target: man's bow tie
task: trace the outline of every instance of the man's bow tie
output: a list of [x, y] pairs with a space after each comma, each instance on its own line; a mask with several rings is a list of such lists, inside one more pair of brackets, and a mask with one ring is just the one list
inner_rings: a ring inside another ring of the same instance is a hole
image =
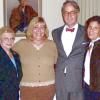
[[74, 32], [75, 28], [66, 28], [66, 31], [73, 32]]

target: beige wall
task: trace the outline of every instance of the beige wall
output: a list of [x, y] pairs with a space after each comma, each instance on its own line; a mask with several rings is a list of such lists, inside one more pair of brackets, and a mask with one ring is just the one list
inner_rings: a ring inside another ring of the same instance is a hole
[[[53, 29], [62, 25], [63, 23], [61, 13], [61, 7], [63, 3], [65, 0], [39, 0], [42, 1], [42, 15], [45, 19], [47, 23], [50, 33], [50, 39], [51, 37], [51, 33], [52, 29]], [[74, 0], [77, 1], [79, 3], [81, 10], [79, 18], [79, 22], [83, 24], [84, 24], [85, 20], [89, 17], [95, 15], [100, 15], [100, 7], [99, 3], [100, 5], [100, 0]], [[0, 0], [0, 26], [3, 26], [3, 0]]]
[[42, 15], [45, 19], [49, 28], [50, 34], [50, 39], [51, 37], [51, 33], [52, 29], [53, 29], [62, 25], [63, 23], [61, 13], [61, 9], [62, 3], [66, 0], [42, 0]]
[[[51, 37], [51, 33], [52, 29], [53, 29], [62, 25], [63, 23], [61, 13], [61, 7], [63, 3], [65, 0], [42, 0], [42, 16], [45, 18], [49, 28], [50, 32], [50, 39]], [[92, 16], [95, 15], [100, 15], [100, 0], [74, 0], [79, 3], [80, 8], [81, 12], [80, 10], [79, 22], [84, 25], [84, 24], [86, 20], [87, 19]]]
[[3, 25], [3, 0], [0, 0], [0, 27], [4, 26]]
[[80, 14], [79, 20], [83, 25], [85, 21], [85, 20], [94, 15], [100, 15], [100, 0], [74, 0], [77, 1], [79, 3], [81, 11]]

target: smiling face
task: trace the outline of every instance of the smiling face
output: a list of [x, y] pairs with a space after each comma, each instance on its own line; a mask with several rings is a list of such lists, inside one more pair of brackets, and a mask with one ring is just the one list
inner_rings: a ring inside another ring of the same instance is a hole
[[41, 22], [39, 22], [35, 24], [33, 30], [33, 39], [36, 40], [43, 40], [44, 38], [45, 32], [46, 26], [45, 28], [45, 23]]
[[73, 27], [77, 22], [79, 11], [77, 11], [73, 5], [69, 3], [65, 5], [63, 10], [62, 13], [64, 22], [70, 27]]
[[6, 50], [10, 50], [14, 43], [15, 37], [15, 35], [13, 33], [5, 32], [0, 36], [0, 43], [2, 47]]
[[87, 27], [87, 32], [89, 39], [94, 40], [96, 40], [99, 36], [100, 38], [100, 24], [96, 21], [91, 21], [89, 24], [88, 29]]

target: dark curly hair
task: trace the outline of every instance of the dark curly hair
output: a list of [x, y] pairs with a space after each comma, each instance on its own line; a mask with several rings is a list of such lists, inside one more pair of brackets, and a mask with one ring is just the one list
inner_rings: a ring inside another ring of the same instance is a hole
[[97, 16], [93, 16], [87, 19], [85, 23], [85, 34], [86, 32], [85, 37], [87, 41], [90, 41], [89, 37], [88, 39], [87, 30], [90, 23], [96, 21], [99, 25], [100, 23], [100, 16], [96, 15]]

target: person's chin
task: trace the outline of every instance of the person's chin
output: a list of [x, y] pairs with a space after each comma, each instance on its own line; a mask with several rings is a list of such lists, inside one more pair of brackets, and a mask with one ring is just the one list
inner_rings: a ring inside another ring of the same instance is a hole
[[8, 46], [5, 48], [11, 49], [12, 47], [13, 46]]
[[41, 37], [37, 37], [37, 40], [41, 40], [42, 38]]

